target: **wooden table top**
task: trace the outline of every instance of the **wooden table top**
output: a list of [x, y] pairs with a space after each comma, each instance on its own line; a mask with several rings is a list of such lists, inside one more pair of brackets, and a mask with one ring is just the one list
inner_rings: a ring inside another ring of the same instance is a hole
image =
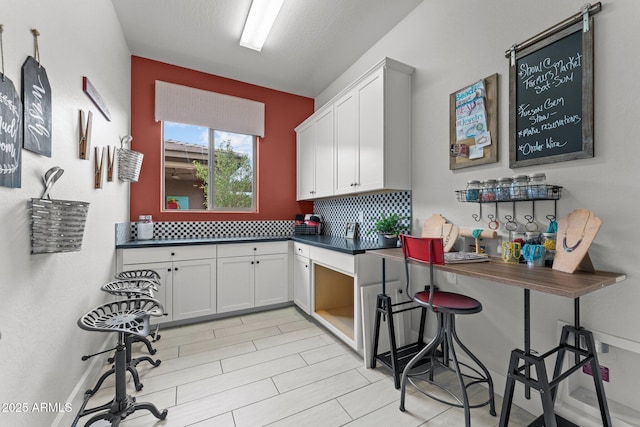
[[[557, 271], [547, 267], [529, 267], [525, 264], [508, 264], [497, 258], [492, 258], [489, 262], [434, 265], [436, 269], [466, 276], [483, 279], [518, 287], [574, 299], [610, 285], [617, 283], [626, 279], [626, 275], [622, 273], [601, 271], [591, 272], [578, 271], [573, 274]], [[369, 250], [365, 253], [394, 261], [404, 262], [404, 258], [400, 247], [391, 249]]]

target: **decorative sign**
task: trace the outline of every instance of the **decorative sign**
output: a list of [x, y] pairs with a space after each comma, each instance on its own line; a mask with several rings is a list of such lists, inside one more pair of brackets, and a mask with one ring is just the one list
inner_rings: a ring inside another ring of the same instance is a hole
[[111, 121], [110, 112], [104, 101], [93, 85], [91, 83], [87, 77], [83, 76], [83, 90], [98, 108], [102, 113], [108, 121]]
[[20, 188], [21, 184], [21, 159], [22, 137], [21, 127], [22, 109], [19, 95], [14, 86], [13, 82], [0, 72], [0, 186], [15, 188]]
[[28, 150], [51, 158], [52, 126], [52, 113], [51, 90], [45, 68], [40, 65], [33, 57], [29, 56], [22, 66], [22, 91], [24, 122], [24, 126], [23, 147]]
[[584, 31], [582, 21], [550, 36], [544, 38], [519, 52], [515, 52], [515, 61], [511, 60], [510, 81], [510, 168], [593, 157], [593, 28], [589, 31]]

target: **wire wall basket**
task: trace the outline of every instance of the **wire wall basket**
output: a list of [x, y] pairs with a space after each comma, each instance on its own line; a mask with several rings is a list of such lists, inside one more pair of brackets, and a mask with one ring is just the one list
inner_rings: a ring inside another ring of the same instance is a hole
[[84, 202], [61, 200], [37, 199], [33, 198], [28, 203], [31, 220], [31, 254], [80, 251], [82, 244], [89, 203]]
[[129, 149], [120, 148], [117, 150], [118, 156], [118, 176], [121, 181], [134, 182], [138, 181], [143, 159], [143, 154]]
[[41, 198], [32, 198], [28, 203], [31, 228], [31, 254], [80, 251], [82, 244], [89, 203], [86, 202], [50, 199], [50, 190], [63, 173], [64, 170], [56, 166], [47, 171], [44, 176], [45, 189]]

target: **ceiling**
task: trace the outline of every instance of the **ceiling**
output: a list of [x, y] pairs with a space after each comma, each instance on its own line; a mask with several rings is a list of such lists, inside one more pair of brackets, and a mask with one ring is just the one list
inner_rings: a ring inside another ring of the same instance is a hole
[[286, 92], [314, 98], [326, 88], [363, 54], [415, 8], [423, 0], [285, 0], [271, 32], [261, 52], [241, 47], [238, 42], [252, 0], [112, 0], [131, 54]]

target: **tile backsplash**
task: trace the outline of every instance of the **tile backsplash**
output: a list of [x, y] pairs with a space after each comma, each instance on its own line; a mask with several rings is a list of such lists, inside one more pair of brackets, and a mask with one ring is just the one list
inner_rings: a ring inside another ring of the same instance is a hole
[[[376, 218], [381, 214], [397, 214], [404, 217], [411, 218], [411, 193], [408, 191], [360, 195], [314, 201], [314, 214], [322, 216], [323, 225], [322, 234], [337, 236], [344, 236], [346, 222], [359, 222], [358, 238], [368, 240], [377, 240], [377, 235], [368, 233], [373, 229]], [[294, 228], [293, 212], [291, 220], [269, 221], [195, 221], [155, 222], [153, 238], [158, 240], [173, 239], [188, 239], [222, 237], [269, 236], [292, 236]], [[116, 244], [122, 244], [137, 239], [137, 222], [115, 224], [115, 236]], [[411, 222], [408, 218], [405, 224], [410, 226]]]
[[[388, 215], [395, 213], [403, 217], [408, 217], [405, 223], [408, 227], [412, 224], [410, 219], [412, 212], [410, 191], [360, 195], [314, 201], [314, 214], [320, 215], [324, 224], [323, 234], [338, 236], [343, 236], [347, 222], [359, 222], [358, 238], [368, 240], [377, 240], [377, 235], [368, 233], [374, 228], [376, 218], [383, 213]], [[361, 216], [364, 221], [359, 221]]]

